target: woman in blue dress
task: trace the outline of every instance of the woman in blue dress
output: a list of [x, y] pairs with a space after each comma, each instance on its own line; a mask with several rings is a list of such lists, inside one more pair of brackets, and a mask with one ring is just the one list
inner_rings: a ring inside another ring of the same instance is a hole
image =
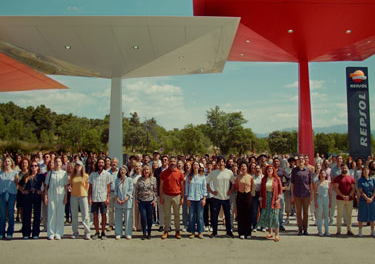
[[362, 171], [362, 175], [358, 182], [358, 188], [360, 196], [358, 207], [358, 223], [359, 229], [358, 236], [362, 237], [362, 232], [363, 222], [369, 222], [371, 227], [371, 236], [375, 237], [374, 227], [375, 215], [375, 204], [374, 200], [375, 194], [375, 179], [372, 177], [370, 177], [370, 172], [369, 168], [364, 168]]

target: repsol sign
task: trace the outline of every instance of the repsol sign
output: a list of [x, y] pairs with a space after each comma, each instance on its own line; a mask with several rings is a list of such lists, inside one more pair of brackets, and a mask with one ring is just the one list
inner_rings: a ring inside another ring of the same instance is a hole
[[360, 157], [364, 158], [366, 160], [371, 154], [371, 140], [370, 117], [368, 87], [368, 72], [367, 67], [346, 67], [347, 93], [348, 125], [349, 153], [353, 158]]

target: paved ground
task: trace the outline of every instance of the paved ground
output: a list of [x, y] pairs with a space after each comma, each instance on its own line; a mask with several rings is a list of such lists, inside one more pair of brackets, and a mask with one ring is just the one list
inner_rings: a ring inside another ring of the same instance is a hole
[[[100, 263], [199, 263], [211, 264], [216, 263], [291, 263], [356, 263], [373, 262], [375, 246], [375, 238], [370, 237], [370, 228], [365, 226], [363, 238], [342, 236], [318, 237], [316, 226], [309, 226], [310, 236], [297, 236], [295, 218], [292, 218], [291, 224], [286, 226], [287, 231], [281, 234], [279, 243], [264, 238], [265, 233], [257, 232], [251, 240], [245, 240], [225, 238], [222, 225], [218, 238], [211, 239], [207, 236], [202, 240], [188, 238], [188, 233], [183, 233], [182, 240], [177, 240], [172, 236], [166, 240], [160, 240], [161, 233], [157, 232], [157, 226], [153, 231], [151, 240], [141, 241], [139, 232], [134, 232], [133, 239], [129, 241], [122, 239], [118, 241], [114, 239], [114, 232], [107, 232], [108, 240], [87, 241], [80, 239], [73, 240], [69, 238], [72, 233], [70, 225], [65, 227], [66, 237], [59, 241], [48, 241], [43, 231], [39, 240], [23, 240], [20, 233], [16, 233], [13, 241], [0, 241], [0, 255], [1, 263], [63, 263], [67, 264]], [[330, 230], [331, 234], [336, 234], [336, 227], [331, 225]], [[352, 228], [356, 235], [358, 231], [356, 224]], [[16, 230], [20, 229], [21, 225], [16, 223]], [[353, 216], [353, 223], [357, 222]], [[347, 231], [345, 226], [342, 231]]]

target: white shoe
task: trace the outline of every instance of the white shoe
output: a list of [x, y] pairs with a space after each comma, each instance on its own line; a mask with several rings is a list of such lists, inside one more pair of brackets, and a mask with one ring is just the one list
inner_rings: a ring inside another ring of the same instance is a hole
[[209, 232], [213, 232], [213, 228], [211, 226], [209, 229]]
[[49, 236], [48, 239], [49, 240], [53, 240], [55, 238], [53, 236]]
[[253, 229], [252, 232], [255, 233], [257, 232], [257, 229]]
[[117, 240], [120, 240], [121, 236], [120, 238], [120, 235], [118, 235], [114, 238]]
[[373, 230], [371, 230], [371, 236], [374, 237], [375, 237], [375, 231]]
[[61, 240], [61, 236], [60, 235], [56, 235], [55, 238], [55, 240]]
[[359, 229], [358, 234], [359, 237], [362, 237], [362, 229]]
[[186, 232], [187, 230], [188, 229], [184, 228], [183, 227], [182, 232]]
[[72, 239], [76, 239], [78, 237], [76, 235], [72, 235], [71, 237]]
[[91, 240], [91, 238], [90, 234], [88, 234], [85, 236], [85, 240]]
[[205, 232], [209, 231], [209, 227], [207, 226], [205, 226], [205, 230], [204, 228]]
[[240, 239], [245, 239], [245, 237], [246, 236], [242, 235], [241, 234]]
[[126, 236], [126, 239], [129, 240], [133, 237], [130, 236]]

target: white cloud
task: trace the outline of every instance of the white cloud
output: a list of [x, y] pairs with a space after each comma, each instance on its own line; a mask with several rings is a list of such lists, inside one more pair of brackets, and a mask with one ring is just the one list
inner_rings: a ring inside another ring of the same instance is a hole
[[311, 93], [311, 97], [312, 99], [325, 100], [327, 99], [327, 95], [325, 93], [321, 93], [315, 92], [313, 93]]
[[[324, 88], [324, 85], [325, 81], [323, 80], [310, 80], [310, 90], [312, 90]], [[299, 81], [295, 81], [295, 82], [288, 84], [283, 87], [287, 88], [298, 88], [299, 83], [297, 82]]]
[[69, 6], [68, 5], [67, 10], [72, 11], [79, 11], [82, 9], [80, 7], [74, 6]]

